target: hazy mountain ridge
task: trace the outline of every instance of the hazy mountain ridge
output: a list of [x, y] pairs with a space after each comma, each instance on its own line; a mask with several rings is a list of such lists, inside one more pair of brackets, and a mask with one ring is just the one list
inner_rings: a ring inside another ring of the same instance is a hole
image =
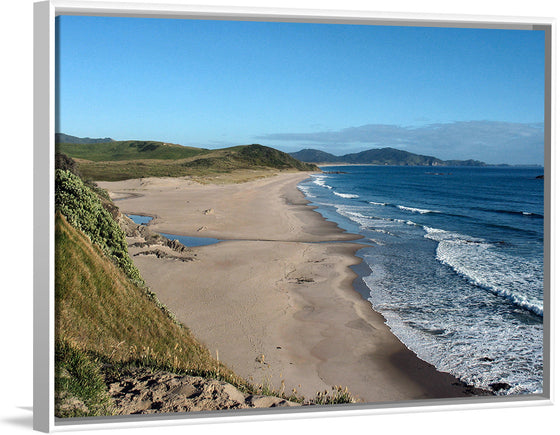
[[59, 144], [60, 143], [66, 143], [87, 144], [100, 143], [113, 142], [114, 140], [110, 138], [90, 138], [88, 137], [82, 138], [62, 133], [55, 133], [55, 143]]
[[311, 163], [332, 163], [365, 164], [407, 166], [488, 166], [484, 162], [476, 160], [442, 160], [435, 157], [416, 154], [394, 148], [387, 147], [383, 148], [372, 149], [356, 153], [346, 154], [342, 156], [338, 156], [322, 151], [314, 149], [305, 149], [289, 154], [300, 161]]

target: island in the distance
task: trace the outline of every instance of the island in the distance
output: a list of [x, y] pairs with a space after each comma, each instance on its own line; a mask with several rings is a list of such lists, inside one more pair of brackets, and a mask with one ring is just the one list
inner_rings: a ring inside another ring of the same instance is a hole
[[408, 166], [487, 166], [487, 163], [477, 160], [442, 160], [435, 157], [416, 154], [402, 150], [388, 147], [384, 147], [338, 156], [320, 150], [312, 149], [304, 149], [298, 152], [290, 153], [291, 156], [303, 162], [309, 162], [319, 164], [362, 164], [383, 165]]
[[[321, 150], [313, 149], [303, 149], [297, 152], [290, 153], [291, 156], [303, 162], [312, 163], [319, 165], [354, 165], [358, 164], [365, 165], [417, 166], [450, 166], [477, 167], [494, 166], [507, 167], [512, 165], [504, 164], [491, 164], [478, 160], [471, 159], [463, 160], [456, 159], [452, 160], [444, 160], [431, 156], [421, 155], [389, 147], [371, 149], [359, 152], [346, 154], [341, 156], [337, 156]], [[542, 167], [539, 165], [515, 165], [513, 166], [534, 167]]]

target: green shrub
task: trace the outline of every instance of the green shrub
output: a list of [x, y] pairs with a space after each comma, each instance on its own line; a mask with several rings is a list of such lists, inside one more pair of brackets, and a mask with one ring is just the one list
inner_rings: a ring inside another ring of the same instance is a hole
[[56, 151], [55, 156], [55, 168], [57, 169], [68, 170], [75, 175], [79, 175], [76, 162], [71, 158], [64, 154]]
[[112, 414], [113, 405], [108, 393], [103, 376], [101, 363], [85, 352], [71, 346], [67, 343], [57, 340], [55, 347], [55, 416], [60, 417], [78, 417], [108, 415]]
[[137, 268], [135, 267], [128, 254], [128, 249], [124, 233], [112, 216], [110, 212], [104, 207], [100, 198], [92, 189], [85, 185], [81, 179], [67, 170], [57, 169], [55, 175], [55, 201], [56, 209], [66, 217], [69, 223], [86, 234], [92, 242], [100, 247], [125, 273], [129, 278], [138, 284], [143, 285], [144, 283]]

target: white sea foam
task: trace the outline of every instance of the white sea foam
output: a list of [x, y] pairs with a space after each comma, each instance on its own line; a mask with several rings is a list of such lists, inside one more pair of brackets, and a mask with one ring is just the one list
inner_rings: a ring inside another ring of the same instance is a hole
[[340, 197], [345, 198], [351, 199], [354, 198], [359, 198], [359, 195], [353, 194], [341, 193], [334, 191], [333, 192], [334, 194]]
[[316, 196], [310, 193], [309, 188], [305, 187], [307, 186], [297, 185], [298, 189], [307, 197], [314, 198], [316, 198]]
[[327, 178], [324, 176], [320, 176], [320, 175], [318, 176], [314, 176], [314, 178], [313, 183], [321, 187], [327, 188], [328, 189], [332, 189], [332, 187], [328, 185], [327, 186], [325, 179]]
[[358, 212], [352, 211], [347, 208], [343, 206], [335, 206], [337, 211], [340, 215], [344, 216], [355, 222], [359, 224], [363, 227], [371, 227], [374, 219], [363, 214]]
[[395, 236], [395, 234], [386, 228], [390, 229], [394, 227], [395, 220], [388, 218], [379, 218], [368, 216], [356, 211], [353, 211], [351, 206], [336, 205], [332, 205], [336, 207], [337, 213], [359, 224], [363, 228], [375, 232], [388, 235]]
[[410, 220], [400, 219], [384, 218], [384, 220], [388, 220], [390, 221], [408, 225], [411, 226], [422, 226], [418, 224], [417, 223]]
[[[417, 319], [413, 322], [406, 322], [400, 317], [398, 309], [394, 309], [391, 304], [377, 306], [372, 302], [375, 308], [383, 314], [391, 330], [402, 342], [407, 344], [420, 358], [436, 366], [438, 370], [452, 374], [468, 384], [476, 387], [488, 389], [494, 382], [505, 382], [513, 386], [513, 388], [501, 391], [499, 395], [534, 394], [542, 394], [542, 385], [538, 374], [542, 369], [542, 353], [538, 352], [539, 347], [527, 346], [526, 339], [532, 340], [537, 344], [541, 339], [538, 334], [526, 328], [518, 329], [509, 329], [498, 323], [493, 323], [491, 319], [475, 325], [470, 324], [466, 327], [457, 327], [457, 322], [452, 319]], [[511, 370], [511, 361], [519, 358], [525, 349], [531, 354], [517, 362], [516, 370]], [[476, 335], [475, 330], [485, 331], [484, 338]], [[452, 346], [447, 342], [446, 337], [452, 337]]]
[[372, 231], [393, 236], [395, 236], [395, 234], [389, 231], [379, 228], [373, 228]]
[[[497, 382], [506, 382], [513, 387], [498, 394], [525, 394], [542, 392], [542, 321], [532, 313], [542, 313], [542, 261], [537, 258], [534, 265], [525, 265], [525, 259], [506, 236], [480, 229], [486, 239], [471, 237], [466, 213], [461, 212], [459, 220], [448, 214], [450, 209], [447, 205], [422, 202], [422, 196], [401, 195], [398, 190], [393, 197], [377, 185], [357, 176], [355, 185], [332, 176], [322, 175], [305, 183], [325, 216], [351, 228], [372, 241], [361, 253], [375, 276], [363, 278], [372, 291], [372, 303], [375, 309], [383, 313], [390, 328], [408, 347], [442, 371], [452, 373], [469, 384], [486, 388]], [[519, 222], [538, 224], [528, 212], [534, 210], [519, 204], [517, 213]], [[357, 193], [357, 186], [361, 186], [359, 199], [355, 200], [329, 193]], [[457, 233], [422, 226], [412, 221], [435, 227], [446, 228], [446, 223], [457, 228]], [[492, 243], [487, 240], [504, 240], [503, 244]], [[464, 202], [465, 208], [471, 207], [468, 202]]]
[[402, 210], [408, 211], [414, 213], [424, 214], [431, 213], [439, 213], [439, 211], [435, 211], [426, 209], [422, 209], [418, 208], [410, 207], [399, 205], [396, 206], [396, 207]]
[[543, 303], [535, 296], [536, 288], [542, 281], [542, 268], [536, 263], [508, 255], [493, 249], [492, 244], [480, 239], [429, 227], [423, 227], [426, 231], [425, 237], [437, 241], [436, 258], [473, 284], [491, 291], [496, 294], [507, 299], [516, 305], [533, 312], [539, 316], [543, 316]]
[[[451, 286], [434, 286], [434, 278], [420, 279], [386, 270], [387, 264], [392, 264], [393, 260], [384, 265], [382, 255], [376, 258], [364, 258], [373, 272], [362, 279], [372, 291], [370, 300], [375, 310], [383, 314], [392, 332], [421, 358], [433, 364], [441, 371], [451, 373], [467, 383], [482, 388], [490, 388], [491, 383], [506, 382], [514, 387], [499, 394], [522, 394], [543, 392], [540, 374], [542, 370], [542, 329], [519, 321], [513, 324], [504, 321], [500, 314], [481, 316], [477, 307], [487, 301], [490, 296], [485, 292], [458, 292]], [[512, 360], [516, 360], [516, 368], [512, 370]]]
[[372, 218], [368, 216], [366, 216], [358, 212], [354, 212], [349, 210], [346, 210], [342, 207], [340, 207], [336, 210], [351, 216], [353, 216], [364, 219], [372, 220]]

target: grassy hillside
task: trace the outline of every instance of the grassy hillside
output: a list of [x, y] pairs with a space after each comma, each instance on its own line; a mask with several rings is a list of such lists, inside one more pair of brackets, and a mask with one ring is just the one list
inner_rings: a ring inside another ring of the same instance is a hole
[[174, 160], [188, 158], [209, 152], [203, 149], [152, 141], [113, 141], [105, 143], [57, 143], [57, 151], [65, 154], [71, 157], [99, 162], [100, 161], [115, 161], [147, 159]]
[[319, 171], [315, 165], [301, 162], [287, 154], [272, 148], [256, 144], [213, 150], [204, 150], [179, 146], [148, 142], [130, 142], [136, 145], [123, 147], [126, 142], [83, 145], [61, 144], [58, 150], [77, 160], [79, 173], [86, 179], [102, 181], [114, 181], [133, 178], [154, 177], [205, 176], [243, 170], [273, 171], [284, 170], [307, 171]]
[[233, 155], [237, 161], [241, 162], [251, 167], [271, 167], [277, 169], [294, 169], [302, 171], [311, 171], [319, 169], [315, 165], [301, 162], [288, 154], [272, 148], [256, 144], [236, 148], [237, 154]]
[[56, 209], [76, 228], [84, 232], [90, 240], [98, 246], [130, 279], [139, 284], [144, 284], [139, 272], [136, 268], [128, 255], [126, 240], [123, 232], [114, 219], [109, 209], [116, 213], [116, 209], [111, 209], [109, 200], [101, 198], [77, 176], [68, 171], [56, 170], [55, 177], [55, 195]]
[[242, 388], [251, 388], [247, 383], [213, 358], [205, 347], [198, 343], [189, 330], [178, 323], [143, 283], [129, 257], [126, 244], [121, 243], [124, 235], [99, 197], [76, 177], [67, 171], [57, 170], [56, 191], [57, 211], [55, 233], [55, 279], [56, 413], [59, 417], [111, 414], [111, 404], [103, 381], [105, 373], [110, 370], [113, 377], [118, 377], [118, 372], [132, 366], [139, 366], [222, 379]]
[[212, 375], [220, 371], [224, 374], [234, 375], [214, 360], [209, 353], [192, 335], [189, 330], [179, 325], [155, 304], [145, 289], [135, 284], [82, 233], [70, 225], [60, 213], [56, 219], [56, 339], [78, 349], [92, 352], [113, 363], [122, 362], [155, 366], [173, 370], [183, 370], [193, 374]]
[[304, 149], [297, 152], [290, 153], [291, 156], [303, 162], [329, 163], [339, 162], [341, 158], [334, 155], [320, 150], [312, 149]]

